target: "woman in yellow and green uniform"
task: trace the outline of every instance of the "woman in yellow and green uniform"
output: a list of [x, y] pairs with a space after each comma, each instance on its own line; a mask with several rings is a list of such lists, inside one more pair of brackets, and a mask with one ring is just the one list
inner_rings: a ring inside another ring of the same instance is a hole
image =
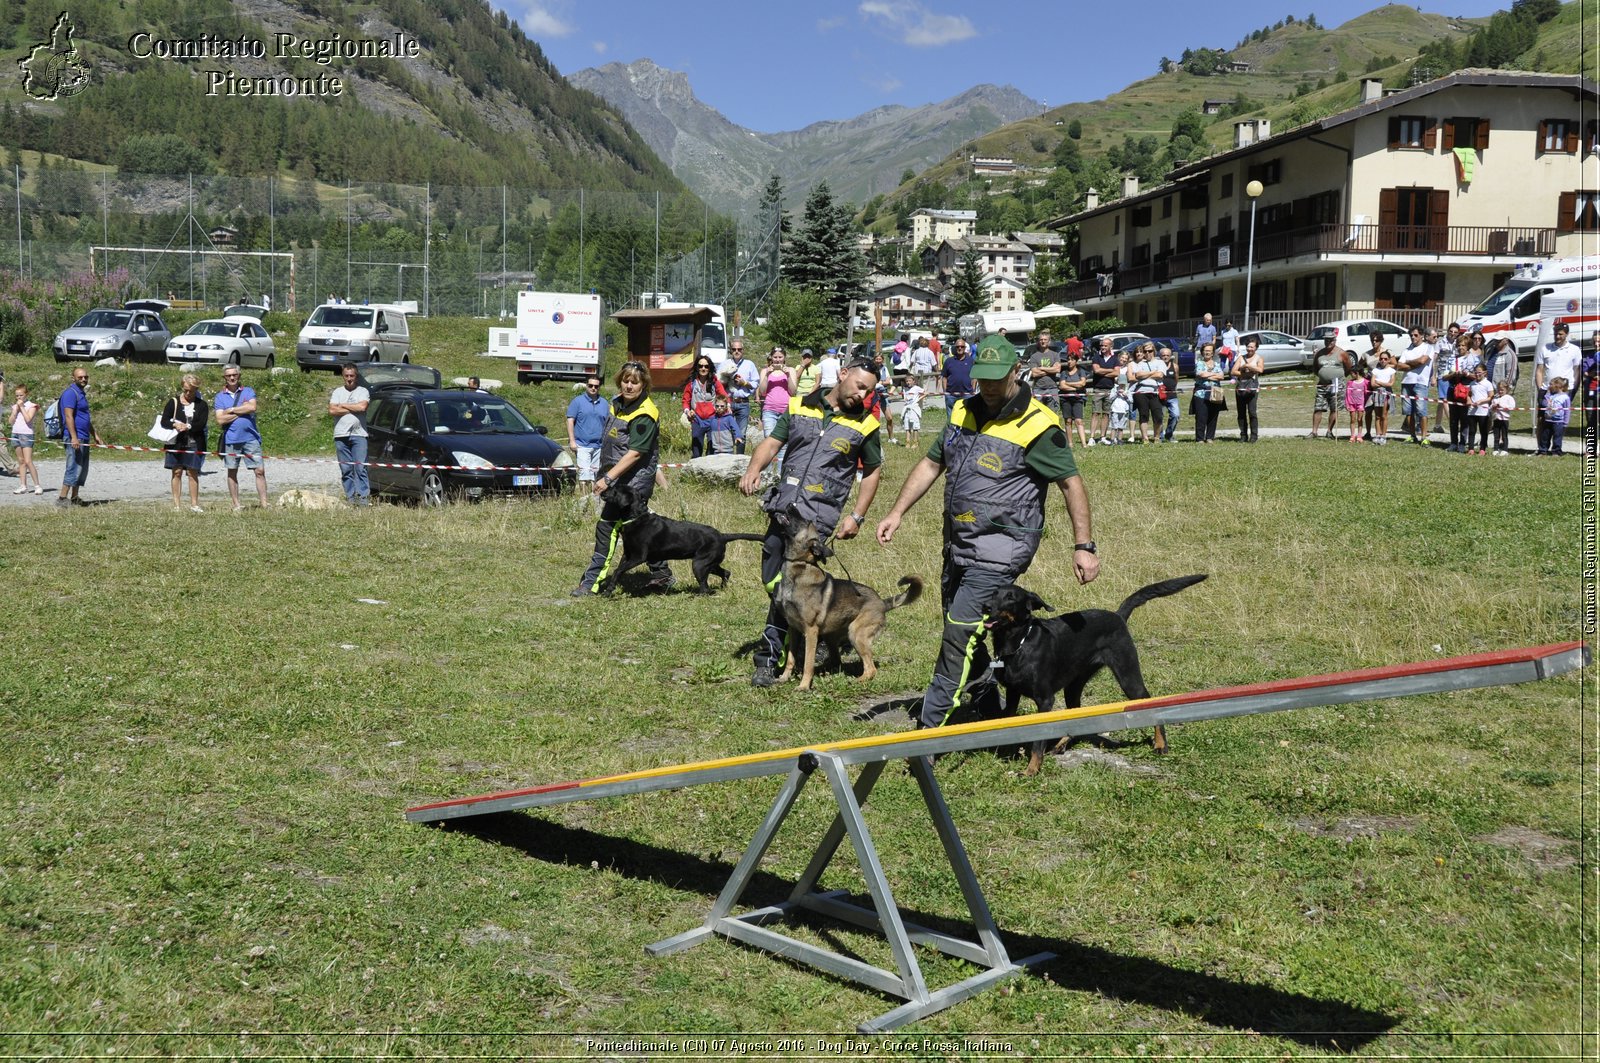
[[[623, 365], [615, 378], [618, 394], [612, 401], [600, 448], [600, 476], [595, 480], [594, 493], [599, 496], [616, 483], [625, 483], [631, 488], [640, 506], [647, 504], [653, 492], [658, 461], [659, 437], [659, 410], [649, 395], [651, 380], [645, 364], [631, 360]], [[623, 523], [600, 520], [596, 524], [594, 555], [572, 596], [589, 594], [621, 556]], [[666, 589], [673, 579], [665, 561], [651, 565], [651, 586]]]

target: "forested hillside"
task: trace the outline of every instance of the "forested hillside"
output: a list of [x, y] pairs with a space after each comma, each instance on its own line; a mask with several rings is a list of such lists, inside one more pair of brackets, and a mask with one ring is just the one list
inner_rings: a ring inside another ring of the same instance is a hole
[[[0, 116], [0, 147], [30, 149], [138, 172], [215, 172], [241, 176], [284, 173], [325, 182], [371, 179], [423, 183], [492, 185], [505, 182], [553, 188], [681, 190], [682, 185], [608, 104], [567, 84], [516, 24], [481, 0], [380, 0], [351, 4], [319, 0], [74, 0], [70, 12], [91, 78], [81, 94], [48, 104], [26, 99], [8, 81]], [[418, 59], [362, 58], [320, 66], [304, 58], [193, 59], [134, 58], [126, 44], [131, 34], [142, 29], [161, 39], [193, 39], [203, 34], [269, 43], [273, 32], [292, 32], [306, 38], [380, 38], [401, 31], [420, 41]], [[246, 76], [338, 74], [347, 90], [338, 98], [207, 95], [203, 71], [223, 66]], [[10, 67], [49, 34], [62, 9], [57, 0], [24, 0], [0, 6], [0, 58]]]

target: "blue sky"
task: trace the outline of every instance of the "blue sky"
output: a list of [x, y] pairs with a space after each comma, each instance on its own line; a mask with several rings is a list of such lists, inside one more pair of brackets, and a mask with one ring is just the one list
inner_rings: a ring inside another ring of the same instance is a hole
[[[1154, 73], [1161, 55], [1177, 56], [1187, 47], [1230, 48], [1248, 33], [1286, 17], [1314, 14], [1323, 26], [1335, 26], [1380, 5], [1373, 0], [1305, 0], [1293, 6], [1280, 0], [1236, 0], [1232, 3], [1198, 3], [1191, 0], [1057, 0], [1012, 0], [1008, 4], [970, 0], [829, 0], [792, 4], [745, 0], [700, 0], [679, 4], [630, 0], [492, 0], [536, 40], [563, 74], [610, 62], [649, 58], [661, 66], [686, 72], [697, 96], [737, 123], [764, 133], [798, 129], [814, 121], [849, 118], [884, 104], [918, 105], [945, 99], [980, 83], [1010, 84], [1051, 106], [1101, 98]], [[1447, 6], [1423, 8], [1460, 17], [1482, 17], [1509, 5], [1509, 0], [1447, 0]]]

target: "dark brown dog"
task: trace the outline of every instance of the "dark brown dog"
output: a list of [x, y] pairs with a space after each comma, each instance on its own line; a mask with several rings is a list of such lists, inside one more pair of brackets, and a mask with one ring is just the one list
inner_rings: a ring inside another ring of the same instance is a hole
[[835, 657], [846, 642], [855, 649], [864, 664], [860, 682], [869, 681], [876, 673], [871, 644], [886, 625], [888, 611], [915, 601], [922, 591], [922, 580], [912, 576], [901, 577], [898, 585], [906, 589], [886, 601], [869, 586], [846, 579], [834, 579], [819, 564], [834, 553], [812, 523], [783, 522], [786, 538], [784, 572], [775, 596], [790, 627], [790, 647], [780, 681], [787, 681], [794, 671], [797, 655], [795, 636], [802, 633], [804, 638], [801, 690], [809, 690], [813, 682], [816, 650], [819, 640], [826, 642]]
[[609, 594], [622, 574], [637, 566], [661, 561], [690, 559], [698, 593], [711, 593], [708, 581], [712, 574], [718, 575], [725, 586], [730, 574], [722, 565], [728, 543], [734, 541], [763, 541], [764, 535], [749, 533], [724, 533], [707, 525], [665, 518], [649, 512], [630, 488], [617, 483], [604, 492], [601, 519], [616, 523], [627, 522], [622, 529], [622, 556], [598, 587], [600, 593]]
[[[1133, 610], [1150, 601], [1177, 593], [1208, 578], [1203, 573], [1164, 581], [1141, 588], [1122, 602], [1115, 612], [1096, 609], [1073, 612], [1048, 620], [1036, 620], [1033, 613], [1052, 609], [1034, 593], [1014, 584], [1002, 589], [989, 604], [987, 626], [993, 642], [995, 660], [1004, 664], [997, 672], [998, 682], [1006, 688], [1005, 715], [1015, 715], [1024, 694], [1033, 700], [1041, 713], [1052, 711], [1057, 692], [1063, 694], [1067, 708], [1080, 707], [1084, 686], [1103, 668], [1109, 668], [1127, 699], [1142, 699], [1150, 696], [1143, 679], [1137, 650], [1126, 623]], [[1041, 768], [1045, 742], [1034, 742], [1026, 774], [1035, 775]], [[1166, 752], [1165, 729], [1157, 724], [1153, 744], [1157, 754]]]

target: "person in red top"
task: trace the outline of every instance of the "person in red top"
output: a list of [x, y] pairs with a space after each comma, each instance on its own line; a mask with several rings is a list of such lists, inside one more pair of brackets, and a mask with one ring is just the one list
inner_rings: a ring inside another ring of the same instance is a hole
[[682, 397], [683, 409], [689, 417], [692, 431], [691, 456], [696, 458], [710, 451], [706, 442], [712, 429], [716, 398], [727, 398], [726, 388], [717, 377], [711, 358], [704, 355], [697, 357], [691, 377], [685, 384]]
[[1083, 342], [1076, 331], [1072, 331], [1066, 336], [1065, 343], [1066, 351], [1069, 356], [1081, 358], [1084, 348]]

